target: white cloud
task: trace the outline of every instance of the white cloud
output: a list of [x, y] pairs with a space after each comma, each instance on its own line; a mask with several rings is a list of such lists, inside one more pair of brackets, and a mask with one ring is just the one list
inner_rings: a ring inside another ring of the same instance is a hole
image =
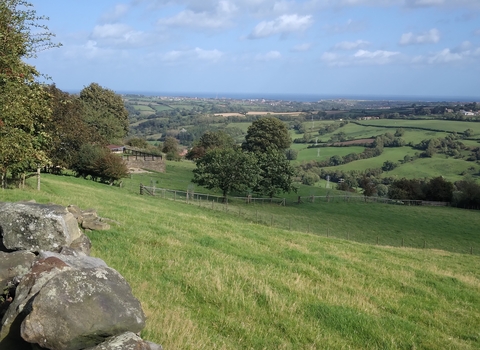
[[401, 53], [397, 52], [388, 51], [380, 50], [372, 51], [362, 50], [358, 50], [354, 55], [355, 58], [363, 61], [366, 62], [378, 64], [385, 64], [391, 62], [392, 58], [399, 55]]
[[462, 60], [464, 58], [463, 57], [462, 53], [455, 53], [453, 52], [449, 49], [445, 49], [428, 58], [428, 63], [432, 64], [437, 63], [449, 63]]
[[438, 43], [440, 40], [440, 32], [435, 28], [420, 34], [415, 34], [411, 32], [402, 34], [400, 41], [400, 45], [406, 45], [425, 44]]
[[124, 47], [139, 47], [151, 44], [151, 36], [141, 31], [137, 31], [125, 24], [117, 23], [113, 24], [107, 24], [95, 26], [90, 36], [91, 39], [97, 42], [101, 45]]
[[159, 55], [159, 59], [164, 62], [171, 63], [180, 63], [184, 61], [190, 61], [188, 62], [197, 61], [203, 61], [215, 63], [219, 61], [224, 55], [224, 53], [216, 49], [212, 50], [206, 50], [196, 47], [198, 48], [186, 50], [173, 50], [168, 52], [164, 54]]
[[383, 65], [396, 62], [400, 57], [400, 52], [396, 52], [381, 50], [372, 51], [364, 50], [359, 50], [352, 55], [341, 55], [336, 53], [330, 52], [326, 52], [321, 56], [321, 60], [331, 66], [336, 66], [343, 67], [341, 66], [364, 65]]
[[304, 44], [300, 44], [293, 47], [291, 51], [296, 52], [303, 52], [308, 51], [312, 48], [312, 44], [310, 43], [302, 43]]
[[475, 48], [470, 42], [466, 41], [459, 45], [459, 46], [452, 49], [448, 48], [443, 49], [443, 50], [425, 55], [421, 55], [416, 57], [412, 59], [412, 63], [419, 64], [439, 64], [470, 63], [478, 61], [480, 57], [480, 47]]
[[248, 36], [250, 39], [254, 39], [268, 37], [276, 34], [280, 34], [285, 35], [294, 32], [304, 31], [312, 25], [313, 21], [311, 15], [304, 16], [300, 16], [296, 14], [291, 15], [283, 15], [272, 21], [263, 21], [258, 24]]
[[166, 26], [170, 26], [187, 27], [209, 29], [220, 29], [225, 28], [231, 25], [233, 16], [238, 10], [237, 6], [232, 2], [222, 0], [217, 3], [214, 8], [210, 8], [195, 6], [194, 9], [188, 8], [171, 17], [158, 20], [158, 24]]
[[367, 41], [361, 40], [356, 40], [358, 41], [352, 42], [344, 41], [336, 44], [335, 46], [334, 44], [333, 50], [354, 50], [364, 48], [370, 45], [371, 44]]
[[255, 55], [255, 60], [258, 61], [266, 62], [279, 59], [282, 57], [281, 53], [277, 51], [268, 51], [270, 52]]

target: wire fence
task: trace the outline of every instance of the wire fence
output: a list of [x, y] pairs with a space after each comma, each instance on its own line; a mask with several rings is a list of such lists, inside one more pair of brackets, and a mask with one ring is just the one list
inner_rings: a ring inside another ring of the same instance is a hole
[[[277, 213], [261, 209], [265, 206], [283, 207], [287, 205], [286, 198], [253, 198], [249, 196], [245, 197], [231, 197], [227, 199], [221, 196], [199, 193], [192, 191], [184, 191], [144, 186], [140, 184], [140, 194], [154, 196], [159, 198], [182, 202], [217, 212], [222, 212], [237, 216], [248, 222], [280, 229], [319, 235], [331, 238], [344, 239], [374, 245], [415, 248], [420, 249], [438, 249], [465, 254], [480, 255], [480, 248], [475, 244], [461, 244], [457, 242], [455, 247], [449, 246], [449, 244], [442, 241], [411, 234], [402, 237], [401, 233], [394, 235], [390, 235], [350, 231], [342, 229], [340, 224], [335, 229], [294, 215], [285, 215], [285, 209]], [[372, 200], [376, 197], [351, 196], [302, 196], [288, 204], [292, 205], [300, 203], [311, 204], [322, 202], [332, 203], [339, 202], [362, 203], [379, 203], [403, 205], [424, 205], [416, 201], [395, 201], [386, 199]], [[442, 202], [434, 202], [434, 205], [446, 205]]]

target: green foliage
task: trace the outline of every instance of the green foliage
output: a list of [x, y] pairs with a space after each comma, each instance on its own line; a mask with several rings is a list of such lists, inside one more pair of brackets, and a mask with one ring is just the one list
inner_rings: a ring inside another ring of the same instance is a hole
[[216, 131], [207, 131], [202, 135], [198, 141], [191, 150], [187, 153], [186, 159], [194, 160], [202, 157], [210, 150], [218, 148], [232, 148], [235, 144], [234, 138], [225, 132], [225, 131], [220, 130]]
[[36, 80], [41, 75], [34, 67], [23, 62], [22, 59], [34, 57], [38, 51], [55, 46], [50, 40], [53, 35], [49, 32], [47, 27], [39, 23], [44, 17], [38, 17], [28, 2], [17, 0], [5, 0], [0, 2], [0, 173], [2, 187], [6, 186], [5, 179], [8, 171], [19, 173], [48, 164], [49, 160], [46, 152], [49, 141], [49, 136], [45, 131], [45, 125], [51, 115], [51, 111], [49, 107], [49, 95]]
[[241, 145], [244, 150], [257, 153], [258, 152], [265, 152], [268, 148], [282, 151], [290, 147], [291, 141], [286, 124], [278, 119], [273, 117], [266, 117], [254, 121], [248, 129], [247, 134], [245, 137], [245, 142]]
[[293, 184], [293, 177], [295, 176], [296, 172], [285, 155], [284, 152], [276, 150], [268, 149], [266, 152], [257, 154], [258, 163], [260, 167], [260, 179], [256, 186], [252, 186], [254, 191], [273, 197], [275, 194], [282, 193], [296, 192], [296, 188]]
[[165, 152], [163, 153], [174, 155], [179, 153], [179, 143], [177, 139], [173, 137], [169, 136], [167, 136], [163, 144], [162, 148], [162, 152]]
[[285, 154], [288, 160], [293, 161], [291, 160], [296, 160], [298, 156], [298, 151], [294, 149], [287, 149], [285, 152]]
[[89, 144], [83, 144], [79, 149], [77, 161], [72, 165], [72, 168], [79, 177], [87, 178], [89, 175], [92, 179], [96, 179], [98, 176], [98, 172], [97, 165], [106, 154], [107, 154], [108, 150], [102, 147]]
[[83, 144], [79, 150], [78, 159], [72, 167], [72, 169], [76, 172], [77, 176], [85, 178], [90, 176], [93, 181], [99, 179], [103, 182], [111, 184], [120, 179], [128, 176], [128, 170], [122, 158], [112, 153], [106, 148], [99, 146], [88, 144]]
[[208, 152], [201, 158], [196, 161], [196, 169], [193, 170], [194, 177], [192, 181], [197, 184], [205, 187], [209, 189], [218, 189], [222, 191], [224, 197], [226, 198], [227, 194], [233, 192], [243, 192], [256, 186], [260, 178], [260, 168], [257, 160], [254, 154], [243, 152], [240, 149], [229, 148], [225, 149], [214, 149]]
[[382, 170], [385, 171], [390, 171], [394, 169], [399, 165], [391, 161], [385, 161], [382, 166]]
[[471, 178], [467, 178], [464, 180], [460, 180], [455, 183], [457, 190], [453, 195], [453, 199], [454, 205], [465, 208], [473, 208], [478, 209], [480, 206], [480, 185]]
[[425, 185], [423, 189], [424, 195], [426, 200], [432, 201], [436, 201], [451, 202], [453, 194], [454, 188], [454, 184], [446, 180], [441, 176], [429, 180]]
[[108, 143], [117, 143], [121, 141], [128, 132], [129, 127], [128, 118], [128, 112], [120, 95], [115, 94], [113, 91], [102, 87], [96, 83], [92, 83], [80, 91], [80, 98], [84, 106], [84, 118], [88, 125], [94, 128], [104, 139]]
[[424, 196], [422, 188], [423, 185], [421, 181], [416, 179], [406, 179], [404, 178], [399, 180], [395, 180], [390, 186], [389, 190], [388, 197], [392, 199], [418, 200], [423, 200]]
[[138, 137], [135, 137], [128, 139], [126, 143], [130, 146], [143, 149], [147, 149], [149, 146], [149, 145], [145, 138]]
[[46, 86], [46, 90], [52, 97], [51, 102], [52, 114], [52, 118], [46, 125], [47, 131], [51, 138], [51, 142], [47, 153], [54, 167], [69, 168], [77, 161], [78, 152], [83, 144], [88, 143], [94, 143], [101, 140], [101, 136], [96, 133], [95, 130], [88, 126], [82, 117], [83, 106], [80, 100], [75, 96], [62, 91], [54, 85]]
[[303, 173], [301, 178], [302, 184], [310, 186], [313, 186], [316, 182], [320, 181], [320, 176], [315, 173], [311, 171], [306, 171], [308, 172]]
[[363, 175], [359, 182], [360, 187], [363, 189], [363, 194], [366, 196], [373, 196], [378, 193], [377, 192], [377, 187], [375, 181], [376, 180], [371, 178], [364, 175]]
[[466, 137], [472, 137], [474, 134], [474, 130], [470, 128], [469, 128], [465, 130], [463, 134]]

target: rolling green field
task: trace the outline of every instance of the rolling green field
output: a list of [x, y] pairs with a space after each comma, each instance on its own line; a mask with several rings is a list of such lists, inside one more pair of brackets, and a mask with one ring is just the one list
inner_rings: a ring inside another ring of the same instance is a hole
[[313, 160], [319, 161], [326, 160], [333, 156], [337, 155], [344, 156], [351, 153], [361, 153], [365, 148], [360, 146], [342, 147], [327, 147], [311, 148], [307, 148], [307, 144], [292, 144], [291, 148], [299, 151], [296, 163], [304, 161]]
[[[480, 220], [477, 212], [448, 208], [408, 207], [376, 204], [328, 203], [312, 203], [288, 207], [264, 206], [262, 213], [287, 215], [280, 210], [288, 210], [302, 222], [307, 222], [320, 229], [360, 235], [373, 233], [382, 239], [403, 237], [414, 240], [419, 236], [445, 244], [445, 249], [417, 249], [363, 244], [348, 240], [258, 224], [231, 211], [220, 211], [182, 202], [137, 195], [128, 185], [123, 188], [112, 187], [68, 176], [44, 175], [42, 179], [42, 191], [26, 190], [7, 190], [0, 192], [0, 200], [7, 201], [34, 199], [41, 203], [76, 204], [83, 208], [97, 208], [99, 215], [118, 221], [109, 231], [87, 233], [93, 242], [93, 255], [102, 258], [125, 277], [141, 302], [147, 316], [147, 325], [141, 336], [163, 345], [165, 349], [478, 349], [480, 345], [480, 281], [479, 277], [480, 255], [454, 253], [460, 241], [480, 248], [477, 230]], [[187, 181], [188, 168], [169, 163], [167, 174], [163, 174], [165, 184], [177, 177]]]
[[464, 131], [469, 128], [473, 130], [476, 136], [480, 136], [480, 123], [476, 122], [457, 121], [443, 120], [431, 120], [427, 119], [419, 120], [409, 120], [387, 119], [380, 119], [378, 120], [374, 120], [362, 121], [359, 123], [369, 125], [382, 126], [399, 127], [428, 128], [447, 131], [455, 132], [460, 133]]

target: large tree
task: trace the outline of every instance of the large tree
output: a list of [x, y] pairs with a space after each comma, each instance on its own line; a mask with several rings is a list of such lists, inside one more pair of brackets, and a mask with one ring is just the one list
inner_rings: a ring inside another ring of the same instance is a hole
[[268, 149], [283, 151], [289, 148], [291, 141], [286, 124], [278, 119], [273, 117], [267, 117], [255, 120], [248, 129], [242, 148], [247, 151], [256, 153], [260, 152], [264, 152]]
[[214, 149], [208, 152], [201, 158], [196, 161], [196, 169], [193, 170], [194, 175], [193, 182], [209, 189], [221, 189], [224, 199], [231, 192], [239, 192], [254, 188], [259, 180], [261, 171], [256, 158], [254, 154], [243, 152], [240, 149], [228, 148], [226, 149]]
[[49, 138], [44, 126], [51, 116], [51, 110], [49, 106], [49, 95], [38, 81], [40, 74], [33, 66], [25, 63], [23, 59], [35, 57], [36, 52], [55, 46], [51, 41], [52, 34], [48, 31], [48, 28], [40, 23], [45, 18], [37, 16], [30, 3], [20, 0], [1, 0], [0, 5], [0, 172], [2, 188], [6, 185], [5, 179], [8, 172], [19, 173], [48, 164], [46, 152]]
[[82, 145], [88, 143], [98, 143], [103, 138], [91, 127], [89, 127], [83, 118], [83, 105], [78, 97], [62, 91], [54, 85], [50, 85], [46, 89], [52, 97], [51, 101], [52, 117], [50, 121], [47, 125], [47, 130], [51, 137], [51, 143], [48, 152], [52, 165], [56, 167], [69, 168], [78, 160], [78, 153]]
[[114, 143], [119, 142], [127, 135], [129, 126], [128, 117], [128, 111], [125, 107], [122, 97], [111, 90], [103, 87], [96, 83], [93, 83], [81, 90], [80, 94], [80, 98], [83, 103], [85, 121], [99, 133], [104, 138], [106, 143]]

